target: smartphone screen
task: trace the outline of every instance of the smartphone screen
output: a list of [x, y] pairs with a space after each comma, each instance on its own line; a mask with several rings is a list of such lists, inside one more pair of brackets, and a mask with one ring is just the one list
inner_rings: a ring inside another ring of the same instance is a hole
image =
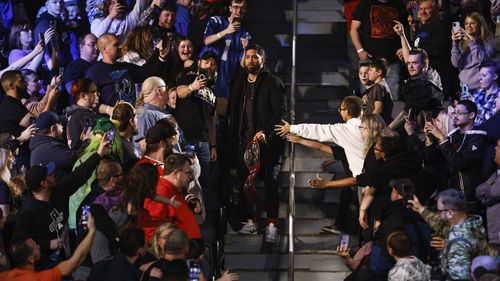
[[340, 246], [345, 248], [349, 246], [349, 234], [341, 234], [340, 239]]
[[109, 141], [109, 144], [113, 144], [114, 140], [115, 132], [116, 129], [115, 128], [111, 128], [106, 134], [107, 134], [106, 139], [108, 143]]
[[45, 40], [44, 33], [42, 32], [39, 33], [39, 38], [41, 42], [45, 43]]

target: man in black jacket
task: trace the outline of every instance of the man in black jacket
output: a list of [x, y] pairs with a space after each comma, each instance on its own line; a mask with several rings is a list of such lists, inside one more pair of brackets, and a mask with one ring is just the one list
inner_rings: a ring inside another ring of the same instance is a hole
[[70, 174], [56, 181], [56, 176], [54, 172], [56, 168], [53, 162], [46, 165], [33, 166], [26, 172], [25, 179], [28, 190], [27, 194], [23, 195], [21, 207], [17, 216], [16, 226], [14, 230], [13, 237], [21, 237], [30, 236], [40, 247], [41, 256], [36, 270], [44, 269], [55, 266], [60, 261], [65, 259], [65, 250], [68, 249], [67, 240], [67, 228], [64, 227], [68, 218], [68, 204], [69, 198], [79, 187], [85, 183], [95, 169], [101, 159], [106, 153], [108, 149], [108, 143], [104, 136], [97, 152], [93, 155], [85, 162]]
[[[467, 100], [461, 100], [455, 108], [455, 114], [453, 117], [453, 124], [458, 127], [447, 136], [442, 132], [431, 122], [426, 122], [424, 130], [426, 134], [431, 134], [439, 141], [435, 148], [441, 152], [450, 167], [451, 176], [448, 186], [449, 188], [460, 189], [464, 194], [468, 202], [477, 202], [475, 196], [475, 189], [484, 179], [481, 175], [487, 142], [486, 136], [487, 132], [475, 129], [474, 122], [477, 115], [477, 107], [474, 102]], [[477, 212], [473, 205], [469, 205], [469, 212], [473, 213]]]
[[[238, 75], [233, 82], [231, 94], [231, 141], [234, 152], [238, 154], [240, 180], [244, 180], [248, 174], [248, 170], [243, 163], [243, 157], [248, 141], [257, 140], [260, 146], [260, 168], [259, 175], [263, 177], [265, 186], [265, 205], [268, 219], [266, 233], [266, 241], [274, 243], [277, 239], [276, 225], [279, 206], [278, 181], [278, 175], [280, 168], [280, 163], [283, 152], [284, 140], [274, 133], [274, 127], [280, 123], [285, 118], [287, 107], [284, 85], [280, 79], [264, 68], [265, 62], [265, 50], [261, 47], [253, 44], [246, 47], [244, 58], [245, 71], [242, 75]], [[251, 219], [240, 231], [240, 233], [256, 233], [255, 223]]]

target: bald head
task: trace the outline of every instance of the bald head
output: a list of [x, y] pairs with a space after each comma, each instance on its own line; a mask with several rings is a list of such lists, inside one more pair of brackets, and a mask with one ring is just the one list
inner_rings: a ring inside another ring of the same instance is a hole
[[109, 33], [104, 33], [106, 34], [101, 35], [98, 40], [97, 43], [98, 48], [102, 55], [102, 60], [103, 62], [112, 64], [121, 56], [119, 48], [119, 42], [118, 37], [114, 35]]
[[166, 90], [166, 86], [165, 82], [161, 78], [154, 76], [148, 78], [143, 82], [141, 92], [141, 96], [145, 103], [153, 104], [161, 108], [165, 107], [166, 103], [168, 100], [168, 95]]

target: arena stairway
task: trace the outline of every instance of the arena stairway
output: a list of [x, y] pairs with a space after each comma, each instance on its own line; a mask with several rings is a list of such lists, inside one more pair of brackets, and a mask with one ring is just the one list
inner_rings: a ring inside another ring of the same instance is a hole
[[[340, 116], [337, 111], [341, 101], [348, 93], [348, 78], [346, 47], [347, 30], [342, 15], [342, 2], [338, 0], [299, 0], [298, 5], [297, 72], [296, 123], [335, 123], [340, 121]], [[307, 187], [307, 181], [318, 173], [325, 179], [332, 178], [331, 174], [322, 171], [321, 165], [329, 155], [296, 145], [296, 178], [295, 263], [295, 280], [343, 280], [349, 273], [340, 257], [334, 253], [339, 241], [339, 236], [320, 232], [320, 227], [333, 224], [340, 192], [336, 190], [317, 191]], [[229, 227], [225, 237], [224, 256], [225, 267], [239, 273], [241, 280], [287, 280], [288, 270], [288, 223], [287, 219], [288, 205], [289, 157], [286, 153], [280, 177], [279, 243], [271, 244], [264, 241], [265, 222], [263, 214], [259, 222], [259, 235], [239, 235]], [[268, 55], [267, 66], [285, 82], [289, 98], [290, 90], [292, 15], [292, 1], [251, 0], [249, 4], [245, 26], [251, 32], [253, 41], [265, 47]], [[343, 169], [339, 162], [332, 166], [336, 177], [342, 177]], [[351, 245], [357, 244], [356, 239], [351, 239]]]

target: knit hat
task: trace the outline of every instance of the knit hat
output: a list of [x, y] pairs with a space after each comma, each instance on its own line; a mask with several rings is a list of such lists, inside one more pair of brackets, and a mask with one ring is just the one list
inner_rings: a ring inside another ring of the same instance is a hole
[[109, 118], [105, 117], [100, 117], [96, 122], [96, 124], [93, 130], [94, 134], [103, 134], [107, 132], [112, 128], [116, 126], [114, 124]]
[[56, 168], [55, 162], [51, 162], [46, 165], [42, 165], [42, 164], [31, 167], [26, 173], [25, 176], [25, 181], [27, 186], [29, 190], [36, 190], [40, 187], [40, 183], [44, 180], [50, 175], [55, 172]]

